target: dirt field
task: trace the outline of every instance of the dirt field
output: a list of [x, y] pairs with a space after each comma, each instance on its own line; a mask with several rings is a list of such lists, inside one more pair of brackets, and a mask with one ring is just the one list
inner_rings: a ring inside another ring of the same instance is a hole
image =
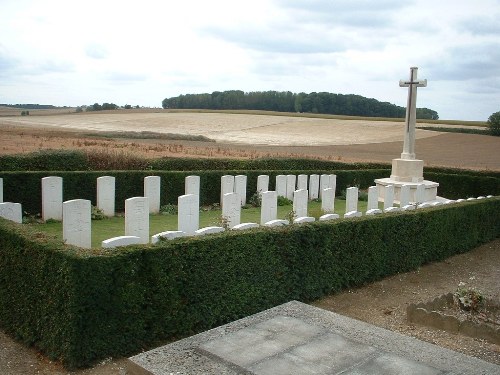
[[[170, 113], [159, 110], [128, 113], [94, 113], [17, 116], [0, 116], [0, 154], [22, 153], [43, 149], [95, 149], [138, 154], [147, 157], [184, 157], [188, 156], [252, 158], [267, 157], [302, 157], [346, 161], [373, 161], [390, 163], [391, 159], [399, 156], [402, 150], [403, 122], [393, 122], [303, 118], [297, 117], [208, 113]], [[418, 157], [424, 160], [427, 166], [446, 166], [463, 168], [500, 170], [500, 137], [467, 134], [445, 133], [417, 129], [416, 153]], [[129, 139], [103, 136], [120, 131], [146, 131], [164, 134], [168, 133], [187, 136], [203, 135], [218, 142], [204, 142], [184, 140], [148, 139]]]

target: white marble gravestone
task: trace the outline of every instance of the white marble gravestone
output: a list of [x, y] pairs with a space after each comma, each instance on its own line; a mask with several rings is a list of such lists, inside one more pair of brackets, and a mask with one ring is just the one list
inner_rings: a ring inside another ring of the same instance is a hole
[[77, 246], [83, 248], [91, 248], [91, 204], [90, 200], [78, 199], [63, 202], [63, 241], [67, 244]]
[[330, 213], [334, 213], [334, 209], [335, 191], [333, 188], [327, 188], [323, 190], [322, 194], [321, 209], [324, 214]]
[[416, 188], [415, 197], [415, 202], [417, 205], [420, 204], [424, 203], [426, 200], [426, 192], [425, 185], [421, 184], [418, 184]]
[[312, 174], [309, 178], [309, 199], [311, 200], [318, 199], [319, 197], [319, 181], [320, 177], [316, 174]]
[[416, 159], [415, 150], [416, 106], [417, 87], [427, 87], [427, 80], [417, 80], [418, 67], [410, 67], [410, 80], [400, 80], [399, 87], [408, 87], [408, 94], [405, 123], [403, 151], [400, 158], [392, 159], [392, 168], [390, 178], [386, 178], [376, 179], [375, 182], [379, 188], [380, 200], [386, 199], [383, 195], [385, 192], [384, 186], [391, 185], [395, 186], [395, 198], [399, 201], [401, 185], [405, 184], [409, 185], [411, 190], [410, 195], [415, 197], [417, 184], [423, 184], [426, 190], [424, 195], [426, 201], [432, 201], [436, 200], [437, 194], [438, 183], [430, 181], [424, 180], [423, 175], [423, 160]]
[[404, 210], [410, 210], [415, 208], [415, 206], [410, 204], [410, 186], [406, 184], [405, 184], [401, 186], [400, 191], [399, 204], [401, 209]]
[[259, 227], [260, 226], [256, 223], [252, 223], [248, 222], [249, 223], [243, 223], [236, 225], [235, 226], [230, 229], [232, 230], [247, 230]]
[[293, 198], [293, 210], [297, 218], [303, 217], [307, 217], [308, 215], [308, 191], [303, 189], [302, 190], [298, 190], [294, 191]]
[[247, 185], [247, 176], [245, 175], [236, 175], [234, 181], [234, 192], [239, 195], [240, 202], [240, 206], [242, 206], [246, 205]]
[[134, 197], [125, 200], [125, 236], [136, 236], [140, 238], [140, 244], [147, 244], [149, 241], [149, 198], [145, 197]]
[[195, 231], [199, 229], [199, 195], [189, 194], [188, 195], [178, 196], [178, 230], [186, 233], [189, 235], [194, 235]]
[[372, 186], [368, 188], [368, 198], [366, 215], [374, 215], [382, 213], [382, 212], [378, 207], [378, 187], [376, 186]]
[[160, 176], [148, 176], [144, 178], [144, 197], [149, 198], [149, 213], [154, 214], [159, 213], [160, 209], [161, 180]]
[[104, 215], [112, 218], [115, 214], [115, 177], [111, 176], [102, 176], [97, 178], [97, 205], [98, 209], [102, 210]]
[[330, 175], [326, 174], [322, 174], [320, 177], [319, 190], [319, 198], [322, 199], [322, 194], [324, 189], [326, 189], [330, 187]]
[[119, 236], [104, 240], [101, 244], [102, 248], [113, 248], [117, 247], [126, 246], [143, 243], [141, 238], [137, 236]]
[[260, 193], [265, 192], [269, 190], [269, 175], [259, 175], [257, 179], [257, 192]]
[[177, 238], [185, 237], [186, 233], [182, 231], [166, 231], [155, 234], [151, 238], [151, 243], [153, 244], [157, 244], [162, 239], [167, 240], [171, 240]]
[[218, 233], [224, 232], [225, 229], [223, 227], [215, 226], [208, 226], [210, 227], [206, 227], [196, 230], [194, 234], [196, 236], [201, 236]]
[[185, 195], [192, 194], [200, 196], [200, 176], [190, 175], [185, 178]]
[[383, 208], [384, 210], [385, 211], [394, 206], [394, 186], [392, 185], [388, 185], [386, 186], [385, 187], [385, 196]]
[[287, 193], [287, 177], [284, 175], [277, 175], [276, 178], [276, 185], [275, 190], [277, 194], [277, 196], [286, 197]]
[[357, 187], [351, 187], [346, 189], [346, 213], [343, 218], [360, 217], [362, 214], [358, 210], [358, 194], [359, 192]]
[[308, 176], [304, 174], [301, 174], [297, 176], [297, 190], [308, 190]]
[[329, 177], [329, 185], [328, 187], [333, 189], [336, 190], [337, 177], [338, 176], [334, 174], [330, 174]]
[[4, 202], [0, 203], [0, 217], [17, 223], [22, 223], [22, 205], [19, 203], [7, 202]]
[[234, 191], [234, 182], [235, 180], [233, 175], [225, 175], [221, 176], [221, 183], [220, 198], [220, 202], [221, 208], [223, 205], [223, 198], [224, 194], [231, 193], [235, 192]]
[[296, 189], [296, 176], [294, 175], [286, 175], [286, 198], [292, 200], [293, 200], [294, 192]]
[[60, 177], [52, 176], [42, 178], [42, 219], [45, 221], [51, 219], [58, 220], [62, 220], [62, 213], [63, 191], [63, 179]]
[[277, 191], [268, 191], [261, 194], [261, 218], [260, 222], [262, 226], [263, 225], [268, 222], [277, 219]]
[[3, 178], [0, 178], [0, 203], [3, 203]]
[[236, 225], [240, 224], [241, 210], [241, 201], [239, 195], [236, 193], [228, 193], [223, 196], [222, 216], [227, 222], [229, 228], [233, 228]]

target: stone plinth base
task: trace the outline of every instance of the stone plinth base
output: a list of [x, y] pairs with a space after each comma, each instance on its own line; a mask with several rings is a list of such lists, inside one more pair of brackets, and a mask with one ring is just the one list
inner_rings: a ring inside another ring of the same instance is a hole
[[403, 182], [418, 183], [423, 182], [423, 168], [424, 164], [423, 160], [411, 159], [392, 159], [392, 169], [390, 178], [395, 181]]
[[425, 194], [424, 196], [425, 202], [431, 201], [435, 201], [437, 198], [437, 190], [439, 183], [434, 182], [426, 180], [423, 180], [419, 182], [403, 182], [395, 180], [391, 178], [384, 178], [380, 179], [376, 179], [375, 182], [378, 189], [379, 201], [385, 201], [385, 187], [389, 185], [394, 185], [394, 202], [399, 204], [399, 200], [401, 188], [401, 186], [406, 185], [410, 185], [410, 203], [416, 203], [416, 193], [417, 185], [422, 184], [425, 186]]

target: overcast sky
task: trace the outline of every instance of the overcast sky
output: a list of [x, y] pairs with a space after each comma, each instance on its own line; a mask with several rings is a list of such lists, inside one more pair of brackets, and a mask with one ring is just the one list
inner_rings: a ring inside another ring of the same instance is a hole
[[257, 0], [247, 1], [225, 0], [143, 0], [139, 1], [115, 0], [0, 0], [0, 103], [33, 103], [74, 106], [99, 102], [160, 107], [163, 98], [186, 94], [239, 89], [245, 91], [329, 92], [361, 95], [406, 106], [406, 89], [399, 87], [399, 80], [408, 78], [410, 66], [419, 66], [419, 77], [428, 79], [428, 87], [419, 89], [417, 106], [437, 110], [441, 119], [485, 120], [494, 112], [500, 111], [500, 0]]

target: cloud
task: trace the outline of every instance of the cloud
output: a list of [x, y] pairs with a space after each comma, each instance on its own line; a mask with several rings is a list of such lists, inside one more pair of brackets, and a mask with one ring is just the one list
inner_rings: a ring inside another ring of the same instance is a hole
[[108, 51], [106, 47], [101, 44], [93, 43], [86, 45], [85, 51], [86, 55], [91, 58], [96, 59], [105, 59], [108, 55]]
[[497, 37], [500, 33], [500, 24], [499, 20], [500, 16], [500, 13], [484, 17], [479, 20], [476, 18], [472, 18], [461, 22], [458, 26], [459, 30], [470, 33], [477, 36], [493, 36]]
[[112, 81], [116, 83], [122, 83], [124, 84], [134, 82], [140, 82], [145, 81], [149, 78], [147, 74], [137, 73], [131, 72], [115, 71], [107, 72], [102, 75], [103, 78], [109, 81]]
[[495, 79], [500, 77], [500, 43], [494, 43], [486, 42], [486, 43], [470, 45], [466, 44], [450, 48], [447, 52], [445, 59], [440, 59], [429, 64], [428, 68], [435, 80], [445, 80], [464, 81], [476, 79]]

